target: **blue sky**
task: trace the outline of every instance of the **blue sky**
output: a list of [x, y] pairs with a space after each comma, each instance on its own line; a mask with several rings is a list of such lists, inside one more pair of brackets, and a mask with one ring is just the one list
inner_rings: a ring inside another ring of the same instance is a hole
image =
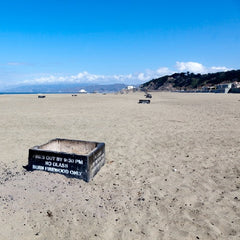
[[221, 71], [232, 69], [240, 69], [240, 0], [231, 0], [171, 1], [140, 0], [104, 1], [43, 0], [39, 1], [10, 0], [0, 2], [0, 88], [15, 84], [38, 83], [73, 82], [112, 83], [121, 82], [129, 84], [141, 83], [153, 78], [176, 72], [186, 71], [203, 73]]

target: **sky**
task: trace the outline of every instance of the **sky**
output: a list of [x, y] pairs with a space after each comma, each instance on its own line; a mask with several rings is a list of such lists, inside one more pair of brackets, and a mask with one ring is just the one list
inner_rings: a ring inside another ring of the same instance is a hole
[[178, 72], [206, 73], [236, 69], [240, 69], [240, 0], [194, 0], [150, 0], [146, 1], [140, 0], [103, 1], [91, 0], [86, 1], [76, 0], [43, 0], [39, 1], [25, 0], [9, 0], [0, 2], [0, 89], [11, 86], [25, 84], [66, 83], [94, 83], [105, 84], [114, 83], [139, 84], [158, 77]]

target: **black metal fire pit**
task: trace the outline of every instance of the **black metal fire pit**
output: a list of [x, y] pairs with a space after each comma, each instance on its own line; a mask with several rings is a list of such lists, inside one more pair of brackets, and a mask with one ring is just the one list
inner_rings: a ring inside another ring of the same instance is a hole
[[38, 146], [33, 147], [29, 149], [28, 165], [23, 167], [30, 171], [37, 170], [50, 172], [63, 174], [69, 177], [73, 177], [77, 178], [82, 179], [87, 182], [91, 180], [105, 163], [105, 143], [76, 140], [61, 139], [57, 138], [49, 141], [48, 143]]
[[150, 100], [141, 99], [140, 98], [138, 103], [141, 104], [150, 104]]

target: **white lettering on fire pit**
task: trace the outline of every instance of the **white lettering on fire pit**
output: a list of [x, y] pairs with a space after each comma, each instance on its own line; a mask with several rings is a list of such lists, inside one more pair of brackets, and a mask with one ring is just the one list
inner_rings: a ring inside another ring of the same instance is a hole
[[61, 162], [62, 162], [62, 158], [60, 157], [56, 157], [56, 161]]
[[75, 163], [77, 164], [81, 164], [82, 165], [83, 164], [83, 160], [77, 159], [75, 159]]
[[98, 156], [98, 158], [94, 160], [93, 165], [92, 163], [92, 168], [96, 167], [95, 166], [100, 164], [104, 159], [105, 154], [103, 153], [102, 155]]
[[74, 159], [69, 158], [65, 158], [63, 159], [65, 163], [74, 163]]
[[70, 169], [70, 174], [73, 175], [81, 176], [82, 174], [82, 172], [71, 170]]
[[53, 156], [46, 156], [46, 160], [50, 161], [54, 161], [55, 159], [55, 157]]
[[100, 151], [94, 156], [94, 159], [100, 158], [98, 157], [101, 156], [103, 153], [104, 152]]
[[37, 170], [44, 170], [44, 166], [34, 165], [32, 165], [32, 169]]
[[55, 167], [68, 168], [68, 164], [64, 163], [61, 163], [53, 162], [53, 166]]
[[45, 161], [45, 165], [50, 166], [52, 166], [52, 162], [50, 161]]
[[45, 156], [41, 155], [35, 155], [35, 159], [40, 159], [44, 160], [45, 158]]
[[69, 170], [68, 169], [64, 169], [51, 167], [46, 167], [45, 165], [45, 170], [49, 172], [60, 173], [65, 174], [69, 174]]
[[104, 152], [102, 155], [98, 156], [98, 157], [93, 163], [91, 167], [91, 170], [94, 176], [96, 173], [104, 163], [104, 159], [105, 155]]

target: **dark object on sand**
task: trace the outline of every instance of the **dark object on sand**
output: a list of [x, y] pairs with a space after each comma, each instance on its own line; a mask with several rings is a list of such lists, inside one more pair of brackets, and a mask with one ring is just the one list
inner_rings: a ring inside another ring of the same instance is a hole
[[140, 99], [138, 103], [141, 104], [150, 104], [150, 100]]
[[73, 94], [72, 97], [76, 97], [77, 95], [78, 94]]
[[152, 98], [152, 95], [150, 94], [146, 94], [145, 97], [148, 98]]
[[47, 96], [43, 95], [39, 95], [38, 98], [45, 98]]
[[105, 143], [76, 140], [61, 139], [57, 138], [52, 140], [45, 144], [38, 146], [33, 147], [29, 149], [28, 165], [23, 167], [29, 171], [38, 170], [62, 174], [71, 177], [82, 179], [87, 182], [91, 180], [105, 163]]
[[49, 210], [47, 212], [47, 216], [49, 217], [53, 217], [53, 213]]

